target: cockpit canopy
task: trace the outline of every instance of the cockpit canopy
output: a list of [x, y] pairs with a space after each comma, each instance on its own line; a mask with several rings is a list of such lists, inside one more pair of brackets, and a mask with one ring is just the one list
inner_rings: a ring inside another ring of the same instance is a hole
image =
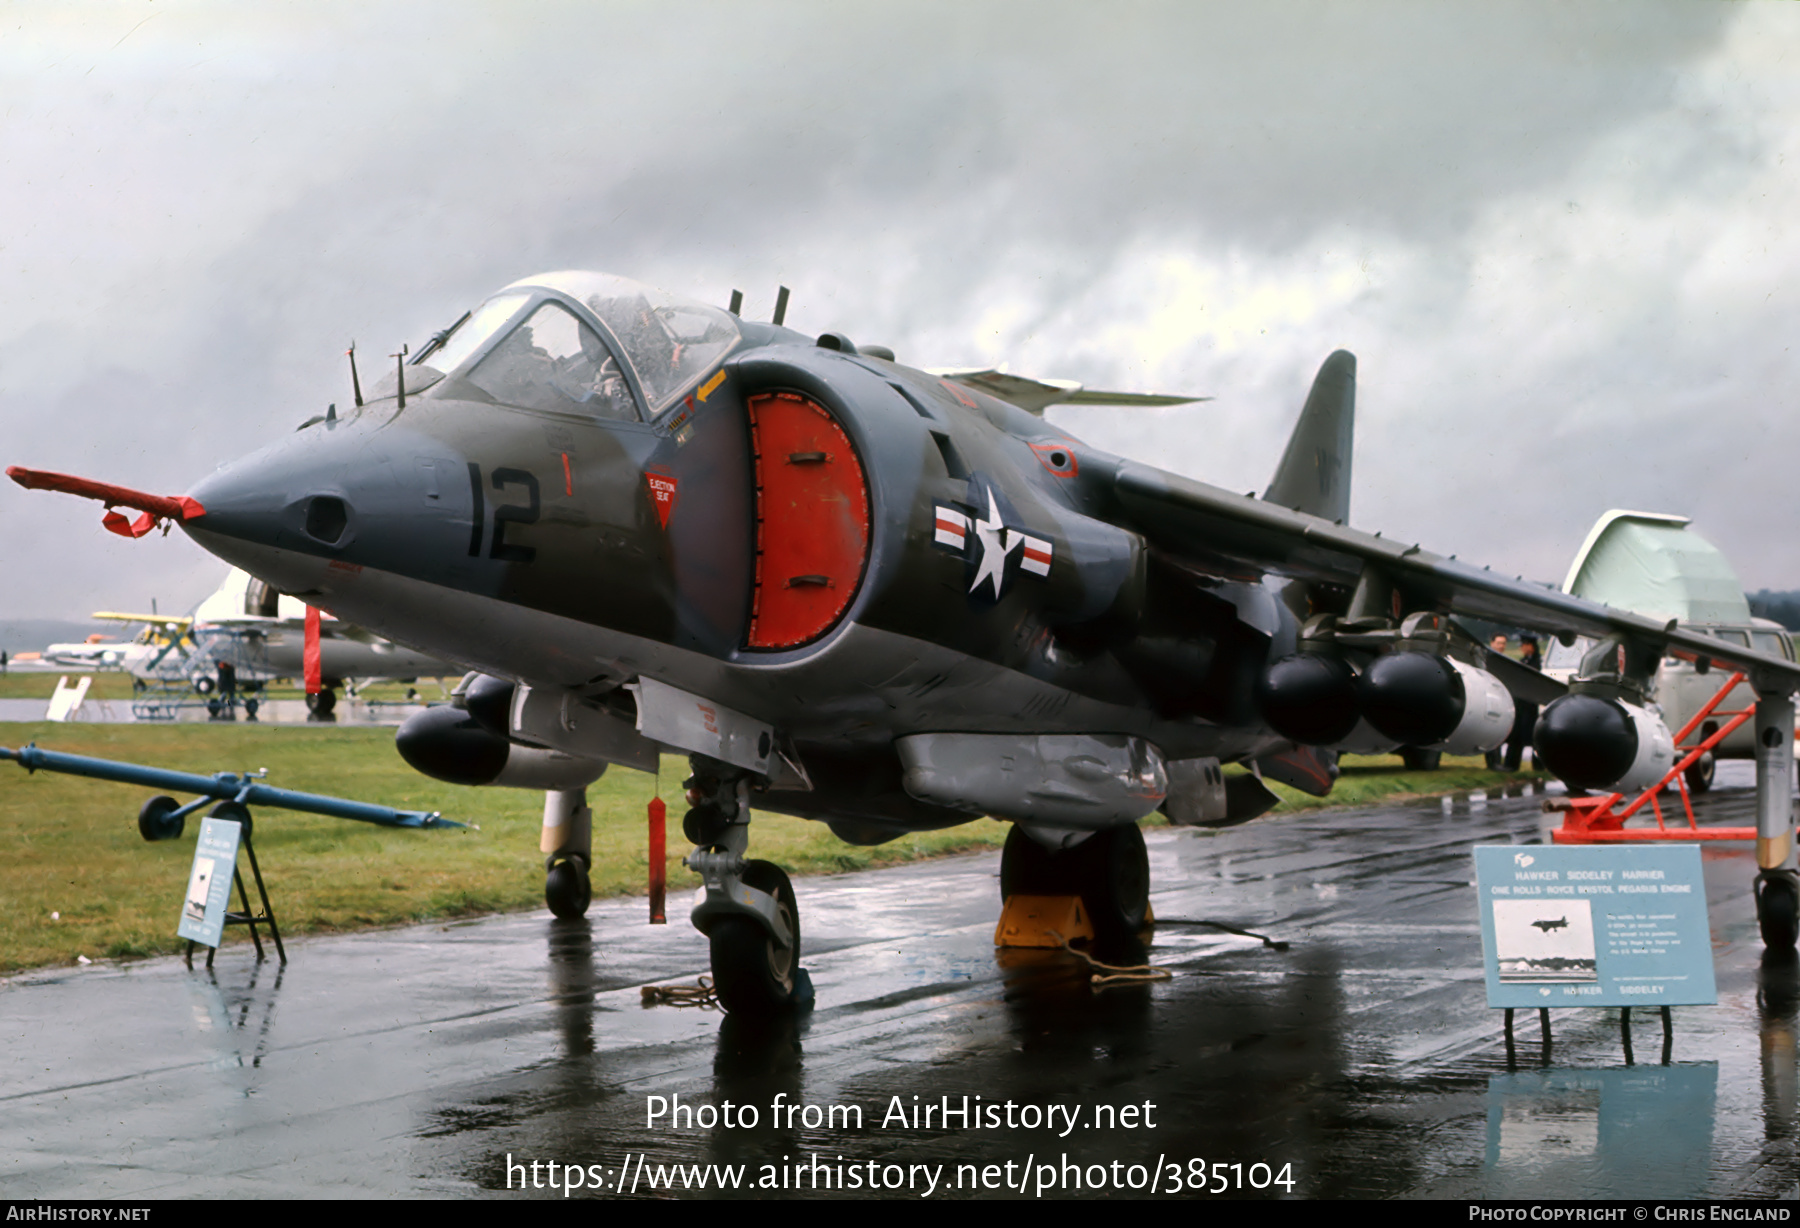
[[734, 348], [741, 337], [734, 317], [722, 310], [682, 299], [615, 275], [565, 270], [527, 278], [506, 287], [426, 346], [414, 361], [479, 388], [499, 403], [626, 420], [656, 416], [679, 400]]

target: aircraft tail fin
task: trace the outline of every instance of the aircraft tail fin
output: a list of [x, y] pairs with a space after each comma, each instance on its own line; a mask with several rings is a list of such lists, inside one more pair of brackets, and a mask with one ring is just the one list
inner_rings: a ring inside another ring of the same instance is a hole
[[1348, 521], [1353, 447], [1356, 360], [1351, 353], [1341, 350], [1332, 353], [1322, 365], [1263, 500], [1332, 521]]

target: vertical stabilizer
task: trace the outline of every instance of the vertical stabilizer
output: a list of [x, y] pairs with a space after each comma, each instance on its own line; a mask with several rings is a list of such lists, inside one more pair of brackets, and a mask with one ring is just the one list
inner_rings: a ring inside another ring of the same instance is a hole
[[1348, 521], [1353, 443], [1356, 360], [1353, 354], [1343, 350], [1330, 354], [1321, 367], [1271, 483], [1263, 496], [1263, 500], [1333, 521]]

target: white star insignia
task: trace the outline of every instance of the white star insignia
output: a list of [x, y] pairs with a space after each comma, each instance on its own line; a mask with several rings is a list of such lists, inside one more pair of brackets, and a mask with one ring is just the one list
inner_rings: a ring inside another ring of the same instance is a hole
[[972, 526], [980, 553], [976, 574], [969, 591], [973, 593], [986, 581], [991, 579], [995, 600], [1000, 597], [1004, 575], [1004, 567], [1007, 556], [1024, 542], [1023, 535], [1004, 526], [991, 486], [988, 491], [988, 518], [972, 520]]

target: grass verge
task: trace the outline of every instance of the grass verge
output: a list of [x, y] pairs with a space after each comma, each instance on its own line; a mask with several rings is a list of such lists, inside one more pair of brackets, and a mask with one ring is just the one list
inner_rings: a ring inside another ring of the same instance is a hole
[[[256, 846], [283, 933], [321, 933], [542, 907], [541, 794], [443, 785], [410, 771], [392, 749], [392, 729], [298, 725], [0, 723], [0, 746], [35, 742], [50, 749], [204, 774], [268, 767], [271, 785], [441, 813], [479, 828], [412, 832], [277, 810], [259, 811]], [[31, 774], [5, 761], [0, 776], [0, 973], [90, 959], [148, 956], [182, 949], [174, 933], [199, 824], [192, 820], [181, 839], [150, 844], [138, 836], [135, 814], [151, 790], [47, 772]], [[668, 882], [678, 900], [698, 881], [679, 861], [688, 849], [679, 832], [684, 760], [669, 757], [659, 778], [616, 767], [588, 791], [595, 817], [593, 883], [596, 897], [644, 894], [646, 805], [659, 791], [669, 806]], [[849, 871], [998, 846], [1007, 826], [987, 819], [870, 848], [844, 845], [819, 823], [760, 813], [753, 834], [753, 853], [800, 875]], [[1471, 761], [1450, 761], [1437, 773], [1398, 772], [1398, 759], [1349, 760], [1332, 796], [1318, 800], [1282, 788], [1282, 811], [1492, 786], [1506, 778]], [[227, 941], [248, 941], [239, 929]]]

